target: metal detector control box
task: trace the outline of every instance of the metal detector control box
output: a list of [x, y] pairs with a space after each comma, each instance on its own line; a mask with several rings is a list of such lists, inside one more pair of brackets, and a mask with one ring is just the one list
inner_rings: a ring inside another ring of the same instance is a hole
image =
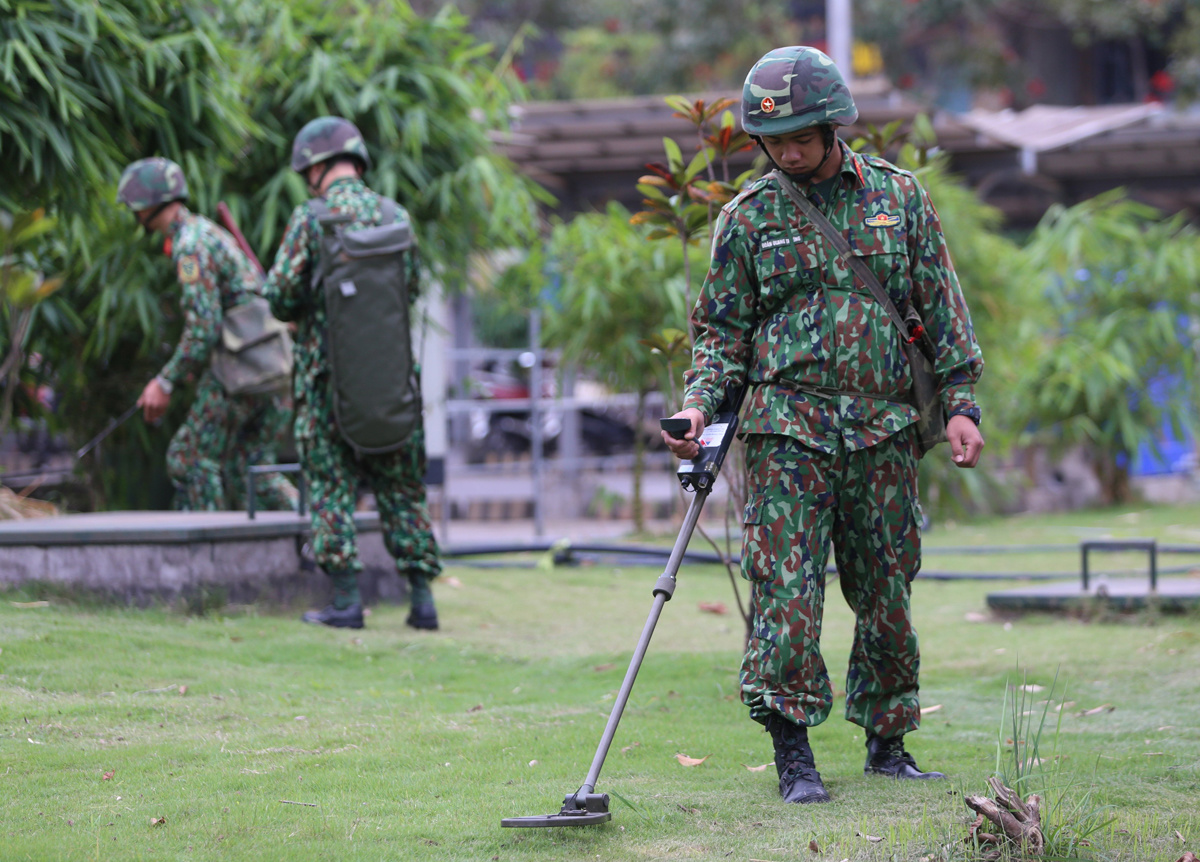
[[732, 392], [728, 392], [715, 413], [710, 424], [706, 426], [699, 441], [701, 451], [695, 459], [681, 462], [677, 470], [677, 476], [684, 489], [690, 491], [710, 491], [736, 434], [739, 421], [739, 413], [747, 386], [743, 383]]

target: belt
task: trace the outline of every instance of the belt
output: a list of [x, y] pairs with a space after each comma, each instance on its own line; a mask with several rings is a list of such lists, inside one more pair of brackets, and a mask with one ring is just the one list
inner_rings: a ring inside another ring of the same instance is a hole
[[753, 385], [763, 385], [770, 383], [794, 390], [804, 394], [813, 394], [825, 397], [836, 397], [840, 396], [857, 397], [886, 401], [893, 403], [914, 406], [910, 400], [876, 393], [868, 393], [855, 390], [838, 389], [780, 378], [775, 380], [758, 382]]

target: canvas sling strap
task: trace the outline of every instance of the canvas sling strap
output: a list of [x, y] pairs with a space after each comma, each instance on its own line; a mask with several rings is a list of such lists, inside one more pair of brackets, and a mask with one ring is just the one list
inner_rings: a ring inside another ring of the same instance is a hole
[[[860, 256], [855, 256], [846, 239], [805, 195], [781, 171], [769, 172], [768, 177], [775, 179], [795, 206], [810, 220], [834, 247], [842, 261], [866, 287], [886, 311], [905, 342], [913, 380], [912, 404], [917, 408], [919, 414], [918, 433], [922, 455], [938, 443], [946, 441], [946, 419], [932, 362], [935, 351], [918, 313], [910, 305], [907, 316], [902, 315], [874, 274]], [[797, 242], [793, 233], [793, 245]]]

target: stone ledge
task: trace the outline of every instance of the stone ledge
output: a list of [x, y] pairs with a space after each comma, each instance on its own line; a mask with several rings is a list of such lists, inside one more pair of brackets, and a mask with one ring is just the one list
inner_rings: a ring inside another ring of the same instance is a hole
[[[137, 606], [201, 595], [219, 595], [229, 602], [324, 603], [329, 595], [328, 579], [301, 551], [309, 520], [290, 513], [263, 513], [261, 520], [249, 521], [243, 513], [177, 513], [139, 512], [65, 516], [32, 521], [0, 523], [0, 589], [42, 585], [53, 593], [97, 596]], [[407, 597], [407, 583], [399, 577], [385, 546], [375, 513], [364, 513], [355, 519], [359, 527], [359, 551], [365, 570], [359, 581], [365, 601], [403, 602]]]

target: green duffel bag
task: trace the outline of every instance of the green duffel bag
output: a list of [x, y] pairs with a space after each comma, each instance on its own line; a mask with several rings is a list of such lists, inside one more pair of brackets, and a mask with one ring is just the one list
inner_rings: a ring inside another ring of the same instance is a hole
[[314, 286], [323, 293], [327, 315], [327, 342], [332, 371], [334, 413], [341, 436], [360, 454], [379, 454], [399, 449], [422, 422], [422, 397], [412, 352], [409, 287], [404, 257], [416, 244], [408, 218], [396, 219], [400, 209], [394, 201], [383, 198], [379, 225], [350, 229], [351, 215], [331, 213], [320, 199], [312, 202], [322, 227], [321, 258], [314, 272]]
[[211, 368], [214, 376], [228, 394], [233, 395], [269, 393], [284, 390], [290, 385], [293, 363], [292, 340], [286, 325], [272, 316], [268, 301], [260, 296], [224, 311], [220, 337], [211, 357]]

